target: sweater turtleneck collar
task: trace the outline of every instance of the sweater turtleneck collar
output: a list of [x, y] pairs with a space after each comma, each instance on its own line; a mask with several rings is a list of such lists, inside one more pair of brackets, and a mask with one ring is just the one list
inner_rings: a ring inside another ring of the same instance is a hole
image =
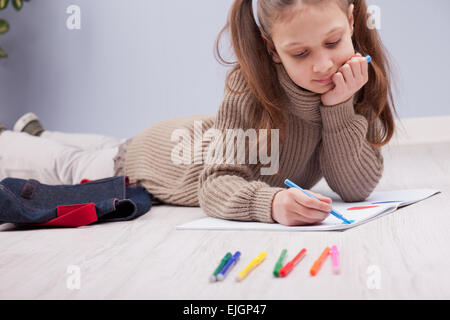
[[295, 84], [289, 76], [282, 63], [275, 64], [278, 76], [281, 86], [288, 98], [288, 103], [287, 108], [290, 113], [306, 121], [317, 123], [321, 123], [321, 115], [320, 111], [321, 99], [321, 95], [304, 89]]

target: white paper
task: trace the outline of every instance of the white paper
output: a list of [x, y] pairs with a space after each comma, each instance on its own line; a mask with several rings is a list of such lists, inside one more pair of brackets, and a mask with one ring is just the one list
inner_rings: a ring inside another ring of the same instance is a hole
[[[423, 200], [440, 192], [439, 190], [431, 189], [410, 189], [406, 190], [388, 191], [373, 192], [370, 197], [363, 202], [358, 202], [348, 203], [344, 202], [334, 193], [320, 193], [333, 199], [332, 206], [339, 213], [349, 220], [354, 220], [353, 224], [343, 224], [341, 220], [330, 214], [322, 223], [315, 225], [290, 227], [279, 224], [264, 223], [258, 222], [247, 222], [226, 220], [210, 217], [201, 218], [176, 227], [179, 230], [249, 230], [290, 231], [324, 231], [343, 230], [355, 227], [387, 214], [395, 211], [399, 208]], [[363, 206], [377, 206], [360, 210], [348, 210], [348, 209]]]

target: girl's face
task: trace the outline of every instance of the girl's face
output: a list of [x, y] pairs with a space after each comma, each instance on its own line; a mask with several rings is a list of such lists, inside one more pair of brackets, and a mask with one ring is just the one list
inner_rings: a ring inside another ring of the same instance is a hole
[[305, 5], [299, 5], [291, 12], [289, 21], [278, 21], [273, 24], [271, 35], [274, 47], [268, 46], [275, 63], [282, 63], [288, 74], [294, 83], [303, 88], [313, 92], [322, 94], [332, 89], [335, 85], [331, 80], [323, 82], [318, 81], [332, 76], [344, 64], [350, 59], [355, 52], [352, 41], [353, 27], [353, 5], [350, 6], [347, 15], [342, 10], [335, 2], [329, 2], [330, 5], [323, 6]]

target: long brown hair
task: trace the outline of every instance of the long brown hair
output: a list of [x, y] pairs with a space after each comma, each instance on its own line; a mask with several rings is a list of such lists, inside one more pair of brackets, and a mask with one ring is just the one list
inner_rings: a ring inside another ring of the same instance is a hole
[[[280, 141], [284, 141], [286, 127], [284, 111], [282, 113], [283, 92], [278, 80], [275, 66], [262, 35], [271, 43], [270, 31], [273, 22], [282, 17], [289, 7], [300, 1], [309, 4], [317, 4], [327, 0], [258, 0], [258, 18], [261, 28], [256, 23], [253, 12], [252, 0], [235, 0], [231, 8], [227, 22], [218, 35], [216, 40], [215, 49], [216, 58], [221, 64], [234, 66], [226, 79], [226, 85], [229, 90], [239, 94], [230, 87], [229, 82], [232, 74], [240, 70], [246, 81], [249, 89], [260, 105], [259, 113], [255, 115], [255, 127], [268, 129], [273, 128], [280, 129]], [[369, 65], [369, 81], [360, 91], [355, 102], [355, 112], [364, 115], [369, 121], [369, 125], [380, 118], [382, 129], [378, 137], [374, 137], [374, 141], [368, 141], [372, 146], [379, 147], [386, 145], [391, 139], [394, 133], [395, 125], [392, 110], [398, 116], [394, 103], [391, 86], [391, 64], [388, 58], [388, 53], [381, 41], [376, 29], [367, 28], [367, 22], [370, 17], [365, 0], [332, 0], [337, 2], [340, 7], [346, 14], [350, 5], [354, 4], [354, 17], [355, 27], [353, 35], [353, 44], [355, 51], [364, 54], [368, 54], [372, 57], [372, 61]], [[229, 30], [232, 45], [237, 61], [228, 61], [223, 58], [220, 51], [220, 42], [223, 34]]]

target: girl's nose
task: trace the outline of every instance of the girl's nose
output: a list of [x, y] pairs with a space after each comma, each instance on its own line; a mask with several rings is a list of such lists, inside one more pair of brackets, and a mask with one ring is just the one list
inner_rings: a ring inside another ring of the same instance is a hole
[[324, 55], [320, 57], [319, 56], [315, 62], [314, 60], [313, 68], [313, 72], [315, 73], [324, 74], [328, 72], [332, 69], [333, 63], [331, 59], [328, 56]]

